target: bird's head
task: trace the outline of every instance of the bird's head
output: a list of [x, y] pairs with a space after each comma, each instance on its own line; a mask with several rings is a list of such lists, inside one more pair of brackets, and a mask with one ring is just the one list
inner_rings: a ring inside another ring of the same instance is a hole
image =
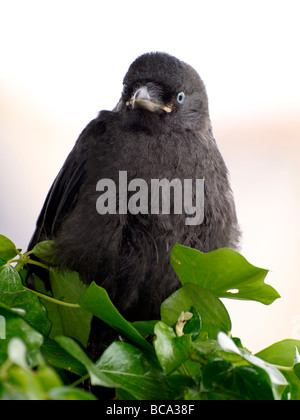
[[122, 96], [117, 108], [120, 111], [135, 113], [140, 117], [144, 114], [149, 114], [175, 121], [182, 126], [186, 127], [195, 128], [207, 127], [209, 123], [208, 101], [206, 91], [204, 84], [195, 70], [189, 65], [165, 53], [156, 52], [142, 55], [133, 62], [124, 78], [124, 82]]

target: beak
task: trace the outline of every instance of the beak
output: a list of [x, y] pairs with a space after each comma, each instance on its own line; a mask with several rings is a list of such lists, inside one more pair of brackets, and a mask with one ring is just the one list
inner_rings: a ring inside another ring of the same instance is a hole
[[171, 107], [167, 106], [160, 102], [158, 98], [151, 97], [151, 94], [148, 89], [147, 86], [143, 86], [136, 91], [131, 100], [126, 103], [127, 106], [132, 106], [132, 109], [143, 109], [147, 111], [149, 111], [153, 113], [160, 113], [164, 111], [168, 113], [172, 112], [172, 111]]

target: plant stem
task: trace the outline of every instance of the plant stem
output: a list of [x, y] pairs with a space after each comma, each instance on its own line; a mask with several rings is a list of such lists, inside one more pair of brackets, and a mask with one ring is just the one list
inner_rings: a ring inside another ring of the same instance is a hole
[[190, 375], [187, 369], [184, 364], [184, 363], [175, 370], [180, 374], [183, 375], [190, 377]]
[[11, 259], [13, 260], [9, 260], [7, 263], [7, 265], [9, 265], [16, 262], [17, 263], [21, 262], [20, 261], [20, 259]]
[[45, 268], [45, 269], [50, 271], [52, 268], [40, 262], [33, 260], [29, 258], [28, 260], [27, 258], [27, 263], [31, 264], [32, 265], [41, 266], [39, 267]]
[[71, 387], [75, 387], [79, 385], [86, 380], [89, 379], [90, 375], [88, 374], [87, 374], [70, 385]]
[[185, 375], [190, 377], [191, 376], [186, 367], [183, 362], [182, 366], [183, 372], [184, 370]]
[[0, 369], [0, 378], [2, 382], [6, 377], [8, 374], [9, 369], [13, 366], [13, 362], [9, 359], [7, 359], [2, 365]]
[[23, 286], [24, 289], [31, 292], [39, 297], [43, 299], [51, 302], [58, 305], [67, 307], [75, 309], [80, 309], [80, 305], [66, 302], [61, 301], [44, 294], [38, 292]]
[[14, 261], [14, 262], [17, 262], [17, 266], [16, 264], [15, 269], [17, 272], [20, 272], [23, 266], [25, 265], [23, 260], [22, 259]]
[[275, 365], [273, 364], [271, 365], [281, 371], [293, 372], [294, 371], [293, 367], [288, 367], [279, 365]]
[[15, 269], [19, 272], [22, 268], [24, 266], [27, 264], [29, 264], [39, 266], [49, 271], [53, 268], [51, 267], [50, 267], [38, 261], [33, 260], [24, 254], [23, 256], [21, 253], [20, 259], [16, 259], [16, 258], [13, 259], [8, 261], [7, 264], [17, 263], [17, 266], [16, 264]]

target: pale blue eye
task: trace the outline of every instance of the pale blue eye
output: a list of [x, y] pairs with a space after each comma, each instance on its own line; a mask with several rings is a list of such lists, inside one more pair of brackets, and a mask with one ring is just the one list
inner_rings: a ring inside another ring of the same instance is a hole
[[127, 96], [129, 92], [129, 89], [127, 85], [125, 85], [127, 84], [123, 85], [123, 89], [122, 94], [123, 96]]
[[184, 103], [185, 97], [185, 96], [184, 92], [180, 92], [182, 93], [179, 93], [177, 97], [177, 101], [180, 105]]

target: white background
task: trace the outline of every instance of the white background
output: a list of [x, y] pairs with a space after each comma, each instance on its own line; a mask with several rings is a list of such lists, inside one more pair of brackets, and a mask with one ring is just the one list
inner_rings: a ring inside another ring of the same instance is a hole
[[102, 109], [112, 109], [118, 101], [122, 87], [122, 79], [132, 61], [140, 54], [151, 51], [165, 51], [191, 64], [199, 73], [206, 85], [210, 102], [211, 117], [217, 142], [229, 168], [240, 222], [243, 232], [243, 254], [251, 263], [271, 270], [267, 280], [280, 292], [282, 298], [269, 307], [254, 303], [225, 301], [233, 322], [233, 334], [241, 337], [245, 346], [255, 352], [283, 338], [300, 338], [300, 272], [299, 265], [300, 203], [299, 198], [300, 176], [299, 161], [300, 139], [300, 62], [299, 58], [300, 30], [299, 18], [300, 14], [299, 0], [185, 0], [120, 1], [72, 0], [0, 0], [0, 232], [15, 241], [18, 247], [25, 249], [30, 239], [38, 215], [50, 186], [82, 129]]

